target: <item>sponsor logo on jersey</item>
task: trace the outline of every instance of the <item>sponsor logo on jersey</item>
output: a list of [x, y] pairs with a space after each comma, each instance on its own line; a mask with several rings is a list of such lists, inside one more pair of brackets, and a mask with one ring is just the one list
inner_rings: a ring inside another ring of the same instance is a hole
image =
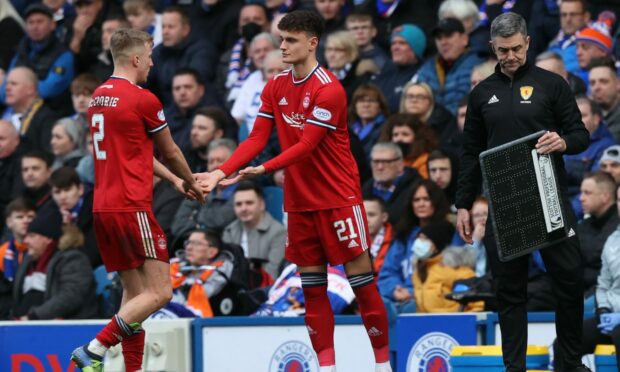
[[160, 121], [164, 122], [165, 120], [165, 115], [163, 109], [157, 112], [157, 116]]
[[332, 115], [330, 111], [326, 109], [315, 106], [312, 113], [314, 117], [322, 121], [329, 121], [332, 117]]
[[534, 88], [531, 86], [521, 86], [520, 89], [520, 94], [523, 100], [528, 102], [533, 93]]
[[499, 99], [495, 96], [497, 95], [494, 95], [489, 99], [488, 104], [491, 104], [499, 102]]
[[426, 334], [415, 343], [409, 353], [406, 370], [411, 371], [428, 372], [443, 371], [450, 372], [452, 369], [449, 363], [449, 357], [452, 347], [459, 345], [457, 341], [449, 335], [442, 332], [432, 332]]
[[284, 105], [288, 105], [288, 103], [285, 97], [282, 97], [282, 98], [279, 102], [278, 104], [283, 106]]
[[302, 342], [298, 341], [288, 341], [278, 347], [272, 355], [268, 372], [286, 372], [290, 371], [303, 372], [317, 372], [319, 368], [315, 352], [309, 346]]
[[298, 113], [292, 113], [288, 115], [282, 112], [281, 114], [285, 122], [291, 126], [297, 128], [303, 129], [304, 124], [306, 119], [304, 114]]

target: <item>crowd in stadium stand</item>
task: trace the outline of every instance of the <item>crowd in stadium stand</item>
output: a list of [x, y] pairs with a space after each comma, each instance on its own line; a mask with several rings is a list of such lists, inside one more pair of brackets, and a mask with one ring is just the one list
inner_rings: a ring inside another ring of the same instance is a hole
[[[150, 33], [154, 38], [153, 65], [146, 86], [161, 100], [172, 135], [195, 173], [218, 169], [250, 133], [260, 106], [260, 94], [267, 81], [288, 67], [280, 59], [277, 20], [294, 9], [315, 9], [326, 23], [318, 50], [319, 62], [332, 71], [347, 92], [350, 144], [357, 163], [372, 243], [370, 250], [379, 288], [391, 316], [401, 313], [494, 310], [493, 300], [457, 303], [444, 297], [458, 289], [489, 295], [491, 283], [483, 241], [489, 203], [480, 195], [472, 207], [474, 245], [466, 245], [454, 231], [456, 183], [462, 134], [470, 89], [496, 71], [494, 56], [489, 46], [489, 25], [497, 15], [510, 11], [523, 15], [529, 26], [529, 62], [563, 76], [573, 92], [592, 143], [582, 154], [564, 156], [571, 204], [580, 221], [578, 231], [584, 263], [586, 309], [600, 313], [620, 313], [619, 267], [610, 256], [619, 248], [617, 188], [620, 183], [620, 84], [617, 59], [620, 55], [617, 21], [620, 5], [617, 0], [159, 0], [12, 0], [0, 2], [0, 217], [0, 319], [79, 319], [109, 316], [119, 304], [118, 278], [101, 274], [101, 258], [94, 238], [92, 209], [94, 176], [93, 144], [87, 114], [91, 93], [113, 73], [110, 39], [115, 29], [132, 27]], [[208, 195], [205, 205], [186, 199], [164, 180], [154, 179], [153, 211], [168, 238], [174, 294], [173, 301], [155, 316], [274, 315], [300, 314], [304, 306], [296, 268], [284, 259], [287, 219], [282, 207], [283, 170], [235, 185], [219, 187]], [[533, 253], [529, 262], [528, 311], [554, 310], [550, 280], [539, 254]], [[330, 289], [330, 302], [342, 313], [357, 312], [351, 289]], [[265, 149], [251, 164], [259, 165], [281, 153], [275, 130]], [[342, 268], [330, 268], [329, 282], [343, 279]]]

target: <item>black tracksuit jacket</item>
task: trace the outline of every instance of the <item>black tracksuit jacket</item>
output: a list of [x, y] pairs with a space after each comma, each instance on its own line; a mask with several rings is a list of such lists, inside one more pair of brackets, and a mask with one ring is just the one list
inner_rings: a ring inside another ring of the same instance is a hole
[[[502, 73], [498, 63], [495, 73], [477, 85], [470, 94], [463, 136], [463, 146], [455, 207], [470, 209], [475, 198], [479, 193], [482, 180], [478, 155], [483, 151], [543, 130], [558, 132], [567, 144], [565, 154], [576, 154], [586, 150], [590, 142], [590, 136], [581, 119], [581, 115], [573, 95], [567, 82], [557, 74], [541, 69], [527, 62], [515, 72], [513, 79]], [[560, 191], [566, 194], [566, 178], [562, 156], [554, 156]]]

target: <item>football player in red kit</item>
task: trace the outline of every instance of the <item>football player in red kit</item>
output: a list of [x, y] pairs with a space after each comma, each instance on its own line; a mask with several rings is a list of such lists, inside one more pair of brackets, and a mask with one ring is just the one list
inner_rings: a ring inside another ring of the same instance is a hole
[[[368, 249], [370, 243], [361, 193], [358, 169], [351, 153], [347, 128], [345, 91], [335, 76], [317, 63], [316, 50], [324, 26], [322, 20], [315, 12], [295, 11], [283, 17], [279, 24], [283, 62], [293, 66], [268, 81], [261, 95], [262, 104], [253, 129], [247, 140], [243, 142], [228, 161], [215, 171], [195, 175], [207, 193], [219, 183], [229, 185], [242, 179], [285, 168], [284, 205], [288, 215], [288, 238], [285, 257], [299, 266], [306, 305], [305, 323], [322, 371], [335, 371], [334, 320], [327, 294], [326, 264], [344, 264], [349, 281], [356, 295], [363, 321], [374, 351], [377, 371], [390, 371], [386, 311], [374, 281]], [[263, 149], [275, 125], [283, 153], [257, 167], [247, 167], [232, 179], [224, 179], [243, 167]]]
[[[201, 189], [194, 179], [181, 151], [173, 141], [164, 116], [162, 105], [152, 93], [135, 85], [145, 82], [152, 64], [151, 51], [153, 44], [151, 36], [144, 32], [133, 30], [119, 30], [111, 37], [111, 51], [114, 62], [113, 76], [94, 91], [88, 110], [95, 163], [95, 179], [93, 213], [97, 243], [107, 271], [119, 273], [123, 287], [123, 296], [120, 310], [102, 331], [89, 343], [74, 350], [70, 358], [84, 371], [101, 371], [103, 356], [109, 347], [121, 343], [127, 372], [141, 370], [145, 334], [140, 325], [150, 314], [162, 307], [171, 299], [172, 291], [169, 275], [169, 261], [166, 237], [154, 217], [152, 210], [152, 179], [155, 174], [174, 183], [178, 190], [201, 201], [204, 199]], [[171, 172], [153, 158], [153, 142], [156, 144]]]

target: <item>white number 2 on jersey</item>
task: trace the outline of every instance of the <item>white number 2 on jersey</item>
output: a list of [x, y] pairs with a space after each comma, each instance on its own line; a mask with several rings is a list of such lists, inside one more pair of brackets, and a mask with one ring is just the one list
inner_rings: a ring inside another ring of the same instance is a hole
[[104, 130], [104, 117], [102, 113], [92, 115], [91, 124], [93, 127], [97, 128], [95, 133], [93, 135], [93, 143], [95, 154], [97, 160], [106, 160], [106, 151], [100, 150], [100, 145], [104, 138], [105, 133]]
[[354, 229], [353, 223], [351, 218], [348, 218], [344, 220], [338, 220], [333, 223], [334, 227], [336, 231], [339, 241], [342, 241], [354, 239], [358, 236]]

